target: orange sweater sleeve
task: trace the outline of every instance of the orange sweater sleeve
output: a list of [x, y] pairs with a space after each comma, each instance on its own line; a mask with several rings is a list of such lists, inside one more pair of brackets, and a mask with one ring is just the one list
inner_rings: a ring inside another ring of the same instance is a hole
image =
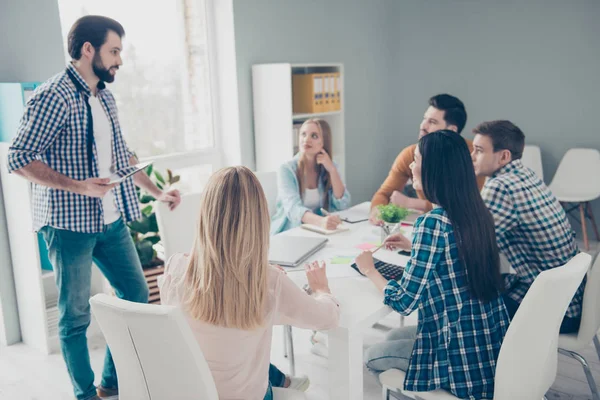
[[[415, 144], [402, 150], [394, 162], [388, 176], [373, 197], [371, 201], [371, 208], [375, 207], [382, 204], [388, 204], [393, 191], [397, 190], [401, 191], [404, 187], [409, 179], [413, 179], [410, 165], [414, 159], [414, 152], [417, 145]], [[480, 192], [484, 185], [486, 177], [477, 177], [477, 182]], [[418, 198], [426, 201], [424, 194], [420, 189], [416, 191]], [[471, 153], [473, 150], [473, 145], [471, 140], [465, 139]], [[427, 206], [425, 211], [430, 211], [433, 205], [427, 200]]]
[[416, 144], [405, 148], [401, 152], [397, 157], [392, 166], [388, 176], [374, 195], [371, 201], [371, 208], [375, 207], [379, 205], [384, 205], [389, 203], [392, 194], [395, 190], [402, 191], [408, 180], [412, 178], [412, 173], [410, 169], [410, 165], [413, 161]]

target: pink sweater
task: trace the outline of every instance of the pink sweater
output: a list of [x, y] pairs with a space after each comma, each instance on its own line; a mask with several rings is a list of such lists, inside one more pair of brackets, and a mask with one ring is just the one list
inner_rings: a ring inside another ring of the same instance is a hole
[[[268, 386], [268, 374], [273, 325], [285, 324], [307, 329], [324, 330], [338, 326], [340, 312], [338, 303], [332, 295], [320, 294], [310, 296], [289, 279], [286, 274], [274, 267], [270, 267], [268, 279], [268, 297], [266, 303], [264, 326], [250, 331], [215, 326], [192, 318], [183, 310], [211, 370], [221, 400], [246, 399], [263, 400]], [[165, 269], [165, 278], [160, 291], [162, 304], [179, 306], [183, 287], [183, 280], [189, 260], [187, 255], [179, 254], [172, 257]]]

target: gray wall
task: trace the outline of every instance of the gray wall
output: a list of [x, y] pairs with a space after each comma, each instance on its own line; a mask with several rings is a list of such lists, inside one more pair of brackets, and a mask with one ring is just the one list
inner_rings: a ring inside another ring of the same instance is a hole
[[[600, 62], [600, 2], [596, 0], [579, 0], [566, 2], [561, 0], [509, 0], [501, 2], [465, 0], [394, 0], [352, 1], [234, 0], [236, 44], [240, 98], [240, 113], [245, 163], [252, 166], [254, 162], [251, 86], [251, 64], [268, 62], [343, 62], [345, 67], [347, 183], [355, 202], [368, 200], [386, 175], [395, 157], [404, 146], [414, 143], [428, 97], [443, 92], [455, 94], [465, 102], [470, 117], [464, 135], [471, 138], [470, 130], [479, 122], [492, 119], [509, 119], [521, 127], [527, 136], [527, 142], [541, 146], [546, 182], [550, 182], [562, 156], [571, 147], [591, 147], [600, 149], [600, 134], [595, 129], [595, 115], [599, 107], [600, 79], [598, 75]], [[600, 220], [600, 201], [595, 201], [595, 214]]]
[[[392, 54], [389, 33], [393, 28], [394, 19], [388, 14], [393, 1], [335, 0], [322, 1], [308, 0], [234, 0], [234, 15], [240, 110], [240, 123], [244, 164], [254, 166], [254, 144], [252, 108], [251, 65], [259, 63], [280, 62], [303, 63], [342, 62], [345, 69], [345, 87], [346, 175], [354, 202], [368, 200], [380, 182], [374, 181], [387, 174], [389, 167], [387, 160], [391, 160], [398, 150], [387, 148], [390, 141], [397, 142], [391, 105], [393, 93], [390, 86]], [[385, 152], [385, 163], [377, 162], [381, 156]]]
[[[395, 16], [396, 22], [390, 34], [394, 35], [393, 62], [396, 93], [398, 133], [414, 135], [415, 125], [420, 119], [427, 96], [434, 93], [447, 92], [457, 95], [465, 102], [470, 117], [464, 135], [471, 138], [470, 130], [480, 121], [495, 119], [510, 119], [525, 132], [527, 143], [539, 145], [541, 149], [546, 183], [550, 182], [564, 153], [571, 147], [588, 147], [600, 149], [600, 134], [595, 122], [600, 104], [598, 95], [600, 91], [600, 2], [596, 0], [579, 0], [566, 2], [561, 0], [493, 1], [441, 0], [415, 1], [394, 1], [390, 13]], [[595, 201], [594, 208], [596, 217], [600, 222], [600, 201]], [[597, 172], [591, 178], [600, 179]]]
[[25, 1], [11, 0], [0, 0], [0, 53], [0, 82], [44, 81], [64, 68], [65, 62], [57, 0], [29, 0]]

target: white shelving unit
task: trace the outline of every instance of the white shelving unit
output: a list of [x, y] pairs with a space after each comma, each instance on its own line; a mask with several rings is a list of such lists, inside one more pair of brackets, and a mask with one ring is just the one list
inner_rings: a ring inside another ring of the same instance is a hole
[[[257, 171], [277, 171], [281, 164], [293, 158], [294, 154], [293, 124], [312, 118], [323, 118], [330, 124], [332, 132], [333, 151], [332, 158], [339, 165], [341, 177], [345, 180], [345, 141], [344, 118], [344, 76], [343, 65], [338, 63], [304, 64], [278, 63], [274, 64], [257, 64], [252, 67], [255, 147]], [[309, 114], [303, 113], [294, 114], [292, 104], [292, 74], [297, 73], [331, 73], [340, 72], [340, 110]]]
[[[58, 335], [58, 293], [55, 283], [54, 271], [42, 270], [38, 236], [32, 229], [32, 208], [29, 183], [21, 177], [8, 173], [7, 164], [8, 143], [0, 143], [0, 173], [4, 199], [8, 232], [17, 300], [22, 341], [26, 344], [48, 354], [60, 351]], [[104, 278], [96, 267], [92, 270], [91, 295], [104, 291]], [[98, 326], [93, 319], [88, 331], [88, 337], [101, 333]]]

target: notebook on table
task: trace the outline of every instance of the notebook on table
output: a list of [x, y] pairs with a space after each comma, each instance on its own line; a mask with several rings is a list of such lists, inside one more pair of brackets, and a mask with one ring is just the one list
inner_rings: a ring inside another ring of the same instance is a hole
[[317, 225], [309, 224], [303, 224], [300, 226], [304, 229], [323, 234], [327, 235], [332, 234], [348, 231], [350, 231], [348, 227], [342, 225], [338, 225], [337, 229], [330, 230]]
[[296, 267], [300, 265], [309, 257], [314, 254], [326, 245], [328, 239], [320, 237], [311, 237], [284, 235], [276, 235], [271, 237], [270, 241], [269, 256], [269, 263], [287, 267]]

